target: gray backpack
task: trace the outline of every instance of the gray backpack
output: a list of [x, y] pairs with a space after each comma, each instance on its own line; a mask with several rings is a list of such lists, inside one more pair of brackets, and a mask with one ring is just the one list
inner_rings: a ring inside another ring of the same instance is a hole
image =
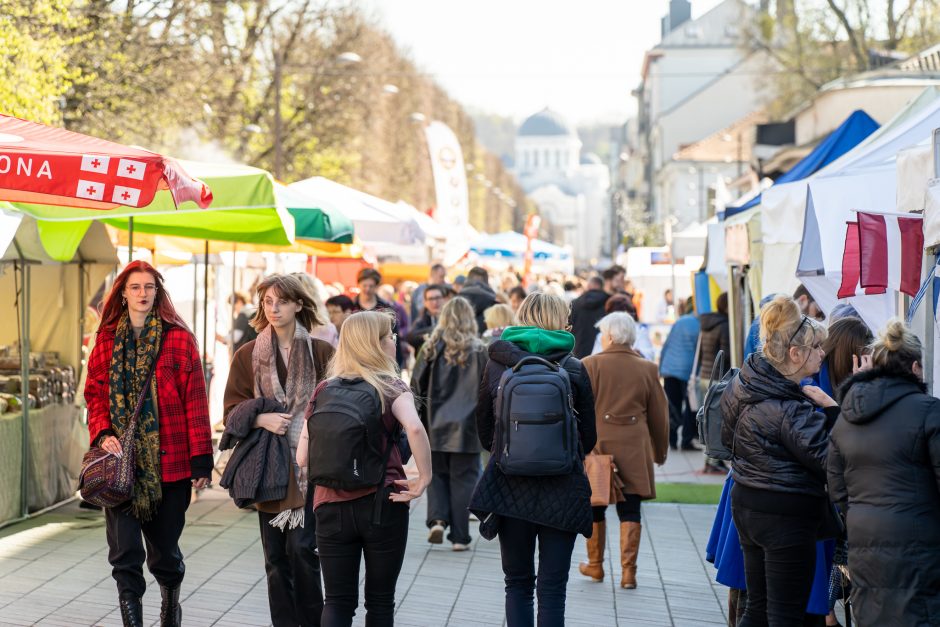
[[715, 358], [707, 391], [696, 416], [700, 444], [704, 445], [706, 455], [711, 458], [727, 461], [731, 460], [733, 456], [731, 451], [722, 443], [721, 434], [723, 417], [721, 412], [720, 403], [721, 396], [725, 389], [738, 372], [738, 368], [730, 368], [721, 379], [716, 382], [715, 379], [724, 367], [724, 352], [720, 349]]
[[567, 371], [560, 365], [538, 356], [529, 356], [522, 359], [512, 368], [505, 371], [501, 377], [496, 400], [497, 414], [495, 446], [493, 452], [498, 467], [505, 475], [526, 476], [552, 476], [570, 474], [576, 466], [580, 448], [571, 384]]

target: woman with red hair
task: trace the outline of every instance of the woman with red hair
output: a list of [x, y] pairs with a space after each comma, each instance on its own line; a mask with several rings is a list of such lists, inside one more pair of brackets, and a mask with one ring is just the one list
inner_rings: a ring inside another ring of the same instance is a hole
[[143, 395], [135, 431], [136, 469], [133, 496], [126, 504], [105, 510], [106, 528], [112, 574], [117, 584], [123, 625], [136, 627], [143, 624], [141, 598], [145, 592], [144, 561], [161, 587], [161, 626], [181, 625], [180, 588], [185, 569], [179, 543], [193, 487], [206, 488], [212, 471], [212, 448], [205, 380], [195, 339], [175, 309], [164, 288], [162, 275], [147, 262], [133, 261], [117, 277], [104, 306], [96, 344], [90, 356], [85, 390], [91, 442], [118, 456], [123, 453], [119, 438], [133, 418], [139, 397]]

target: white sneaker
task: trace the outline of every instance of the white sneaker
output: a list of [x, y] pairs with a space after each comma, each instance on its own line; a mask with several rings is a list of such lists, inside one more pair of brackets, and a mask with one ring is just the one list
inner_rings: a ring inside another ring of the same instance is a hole
[[455, 552], [459, 552], [466, 551], [470, 549], [470, 546], [465, 544], [459, 543], [453, 543], [452, 546], [452, 550]]
[[434, 544], [442, 544], [445, 528], [445, 527], [437, 521], [430, 529], [428, 537], [428, 542]]

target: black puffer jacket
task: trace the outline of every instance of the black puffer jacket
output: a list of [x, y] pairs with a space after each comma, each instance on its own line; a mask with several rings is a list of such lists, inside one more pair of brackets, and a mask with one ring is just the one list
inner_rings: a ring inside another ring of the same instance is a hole
[[825, 486], [828, 434], [827, 415], [817, 410], [803, 393], [799, 385], [785, 378], [759, 353], [753, 353], [725, 390], [720, 401], [722, 416], [722, 443], [733, 452], [733, 466], [735, 481], [747, 487], [775, 492], [821, 496], [826, 496]]
[[[591, 489], [581, 464], [569, 475], [546, 477], [505, 476], [497, 467], [493, 456], [488, 464], [472, 496], [469, 508], [483, 523], [480, 530], [482, 536], [492, 539], [493, 535], [486, 528], [492, 520], [490, 514], [521, 519], [590, 537], [592, 532]], [[509, 341], [498, 340], [489, 347], [489, 357], [480, 386], [476, 418], [480, 442], [489, 451], [493, 447], [497, 390], [502, 373], [530, 354]], [[593, 450], [597, 440], [592, 386], [586, 372], [579, 360], [570, 357], [563, 366], [570, 376], [575, 409], [578, 413], [578, 428], [582, 451]], [[558, 364], [568, 353], [562, 352], [542, 356]]]
[[587, 290], [572, 302], [570, 316], [571, 331], [575, 337], [575, 347], [572, 352], [579, 359], [591, 354], [598, 331], [594, 325], [605, 315], [605, 305], [610, 296], [602, 290]]
[[857, 374], [843, 385], [842, 418], [832, 430], [828, 469], [830, 490], [833, 499], [847, 515], [849, 566], [853, 587], [852, 599], [859, 625], [894, 625], [915, 626], [940, 625], [940, 400], [926, 394], [924, 386], [911, 375], [899, 375], [876, 369]]
[[724, 351], [724, 367], [716, 374], [719, 379], [730, 368], [730, 325], [728, 315], [723, 313], [716, 312], [700, 315], [700, 368], [699, 372], [701, 377], [707, 380], [710, 376], [719, 350]]
[[478, 280], [467, 282], [458, 295], [470, 302], [474, 309], [478, 327], [478, 334], [481, 335], [486, 329], [484, 314], [485, 310], [497, 303], [495, 293], [489, 284], [483, 282]]
[[462, 365], [449, 363], [444, 356], [444, 343], [440, 341], [434, 359], [429, 361], [427, 347], [420, 352], [411, 377], [411, 390], [421, 404], [421, 417], [427, 430], [432, 451], [452, 453], [480, 453], [481, 449], [476, 427], [475, 414], [478, 400], [479, 382], [482, 378], [487, 360], [486, 349], [482, 344], [468, 356], [466, 363]]

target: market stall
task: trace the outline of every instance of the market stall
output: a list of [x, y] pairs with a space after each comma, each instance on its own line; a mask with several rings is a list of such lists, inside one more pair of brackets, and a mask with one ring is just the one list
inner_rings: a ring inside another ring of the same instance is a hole
[[83, 422], [78, 385], [82, 360], [83, 335], [94, 328], [96, 321], [85, 308], [105, 278], [117, 265], [117, 254], [102, 225], [95, 224], [84, 233], [72, 258], [66, 262], [54, 261], [46, 252], [40, 240], [37, 222], [6, 207], [0, 213], [0, 246], [4, 251], [0, 265], [0, 293], [8, 295], [0, 301], [0, 411], [0, 523], [43, 508], [74, 495], [82, 455], [87, 448], [87, 429]]
[[[507, 231], [491, 235], [482, 233], [471, 245], [468, 257], [471, 262], [501, 270], [505, 270], [512, 267], [520, 271], [524, 266], [527, 247], [527, 240], [525, 235], [511, 231]], [[532, 239], [533, 263], [532, 268], [534, 273], [560, 272], [572, 274], [574, 269], [573, 256], [569, 250], [541, 240]]]

